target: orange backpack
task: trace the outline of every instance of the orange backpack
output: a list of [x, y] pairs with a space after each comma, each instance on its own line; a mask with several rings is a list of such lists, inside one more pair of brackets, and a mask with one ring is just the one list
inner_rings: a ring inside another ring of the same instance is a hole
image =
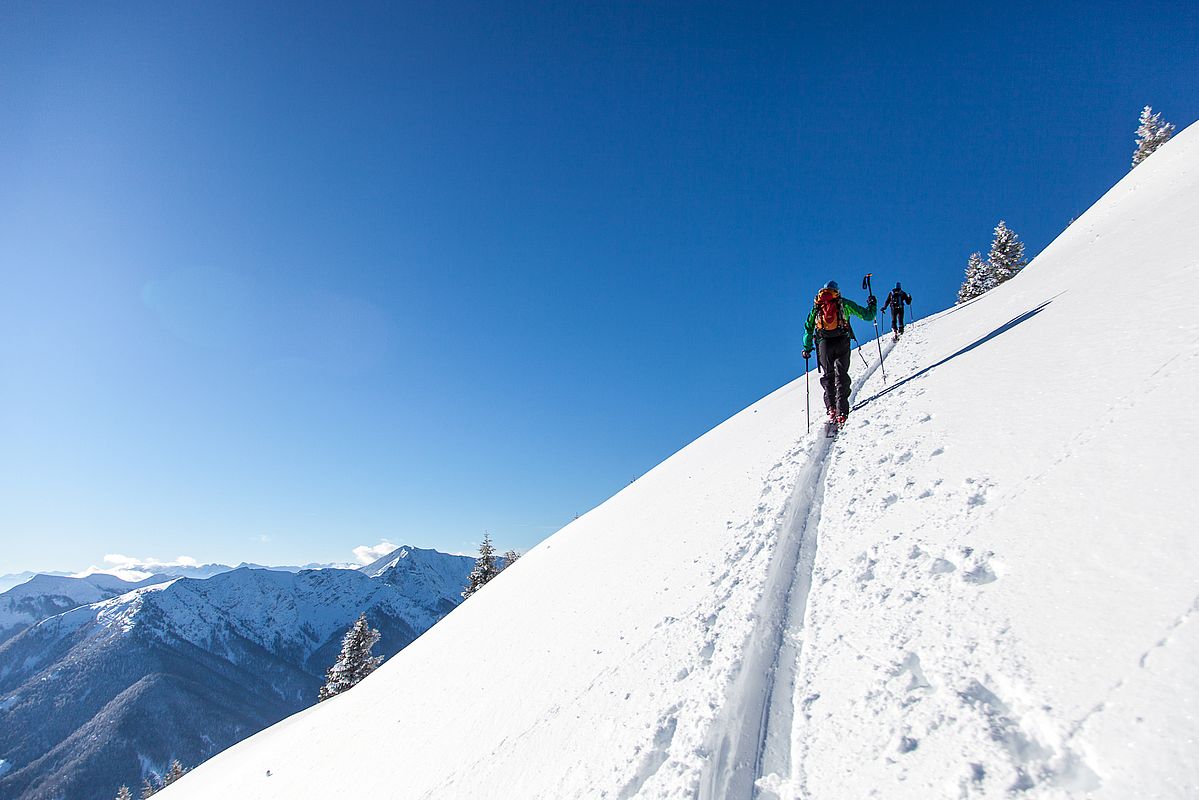
[[817, 331], [828, 332], [838, 331], [847, 327], [847, 321], [844, 315], [841, 296], [838, 290], [823, 288], [817, 294], [815, 300], [816, 315], [815, 320], [815, 327]]

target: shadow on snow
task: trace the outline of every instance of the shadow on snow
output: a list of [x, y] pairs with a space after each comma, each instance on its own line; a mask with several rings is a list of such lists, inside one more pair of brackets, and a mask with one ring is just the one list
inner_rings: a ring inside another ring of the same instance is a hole
[[1051, 298], [1032, 309], [1016, 317], [956, 352], [931, 365], [926, 367], [902, 380], [859, 402], [852, 407], [854, 411], [862, 408], [909, 382], [922, 376], [934, 369], [966, 353], [1035, 316], [1048, 306], [1055, 298]]

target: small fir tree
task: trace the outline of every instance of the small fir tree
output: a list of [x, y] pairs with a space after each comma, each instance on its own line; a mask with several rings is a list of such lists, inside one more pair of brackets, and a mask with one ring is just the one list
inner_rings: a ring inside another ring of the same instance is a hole
[[133, 800], [131, 792], [127, 785], [122, 785], [119, 789], [114, 800]]
[[513, 564], [517, 560], [522, 556], [521, 552], [511, 549], [504, 553], [503, 557], [503, 566], [499, 569], [502, 571]]
[[461, 594], [464, 599], [468, 598], [475, 593], [498, 574], [497, 560], [494, 547], [487, 532], [485, 534], [479, 548], [479, 555], [476, 560], [476, 564], [469, 577], [468, 585]]
[[1136, 146], [1132, 159], [1131, 168], [1135, 168], [1162, 145], [1172, 137], [1176, 127], [1170, 123], [1161, 121], [1161, 113], [1153, 113], [1151, 107], [1147, 105], [1141, 112], [1136, 137]]
[[164, 787], [173, 783], [183, 776], [188, 770], [177, 760], [172, 760], [166, 774], [160, 784]]
[[[146, 800], [152, 796], [158, 789], [151, 781], [149, 777], [144, 777], [140, 794], [140, 800]], [[154, 775], [155, 778], [157, 782], [157, 775]]]
[[964, 280], [959, 290], [957, 302], [960, 304], [983, 294], [995, 285], [995, 281], [988, 264], [984, 262], [979, 251], [970, 255], [965, 272]]
[[1001, 284], [1009, 280], [1019, 273], [1028, 262], [1024, 257], [1024, 243], [1020, 241], [1017, 234], [1005, 225], [1005, 221], [1001, 220], [994, 230], [994, 236], [987, 262], [996, 284]]
[[375, 657], [371, 655], [371, 650], [381, 637], [380, 632], [371, 628], [363, 612], [347, 632], [343, 640], [341, 652], [333, 665], [327, 671], [326, 682], [318, 692], [318, 701], [324, 701], [353, 687], [377, 668], [384, 660], [383, 656]]

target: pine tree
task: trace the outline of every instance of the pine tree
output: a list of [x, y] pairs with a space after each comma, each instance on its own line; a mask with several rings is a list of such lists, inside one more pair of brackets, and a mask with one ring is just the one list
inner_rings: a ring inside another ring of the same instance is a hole
[[326, 682], [318, 692], [318, 701], [323, 701], [350, 689], [371, 673], [383, 662], [384, 658], [371, 656], [371, 650], [381, 637], [380, 631], [370, 628], [364, 611], [344, 636], [341, 651], [335, 662], [327, 671]]
[[962, 303], [981, 295], [997, 284], [988, 264], [984, 262], [979, 251], [970, 255], [965, 272], [965, 278], [959, 290], [957, 302]]
[[503, 565], [499, 571], [502, 571], [513, 564], [517, 560], [522, 556], [521, 552], [511, 549], [504, 553], [503, 557]]
[[1020, 241], [1017, 234], [1006, 226], [1005, 221], [1001, 220], [994, 230], [994, 236], [987, 262], [997, 286], [1015, 277], [1028, 262], [1024, 257], [1024, 243]]
[[122, 785], [119, 789], [114, 800], [132, 800], [132, 795], [128, 785]]
[[1151, 107], [1146, 105], [1141, 113], [1137, 131], [1136, 146], [1130, 168], [1134, 168], [1147, 158], [1163, 144], [1170, 139], [1175, 130], [1175, 126], [1170, 123], [1161, 121], [1161, 113], [1153, 113]]
[[[152, 796], [158, 789], [151, 781], [148, 777], [144, 777], [140, 795], [140, 800], [146, 800]], [[155, 778], [157, 782], [157, 775], [154, 775]]]
[[164, 787], [173, 783], [183, 776], [188, 770], [177, 760], [172, 760], [166, 774], [160, 784]]
[[469, 577], [468, 585], [461, 594], [464, 599], [468, 598], [480, 589], [498, 574], [495, 551], [488, 533], [485, 534], [479, 548], [479, 555], [476, 560], [476, 564]]

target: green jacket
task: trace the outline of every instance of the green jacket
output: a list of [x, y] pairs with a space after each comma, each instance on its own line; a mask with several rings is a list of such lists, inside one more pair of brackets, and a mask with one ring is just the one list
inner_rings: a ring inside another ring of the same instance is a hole
[[[877, 313], [877, 300], [872, 295], [870, 304], [865, 308], [842, 296], [841, 300], [847, 323], [851, 315], [866, 321], [873, 321]], [[805, 333], [803, 339], [803, 350], [808, 351], [812, 350], [813, 346], [817, 308], [814, 304], [807, 318], [805, 325]], [[851, 338], [855, 338], [851, 326], [848, 334]]]

